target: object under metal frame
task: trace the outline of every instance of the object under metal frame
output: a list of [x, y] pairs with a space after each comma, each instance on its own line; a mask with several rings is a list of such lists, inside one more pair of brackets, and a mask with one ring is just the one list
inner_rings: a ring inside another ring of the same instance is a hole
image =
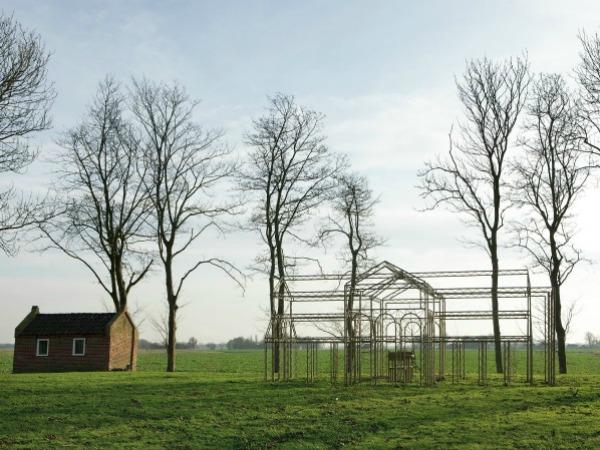
[[[304, 378], [309, 382], [318, 379], [319, 349], [329, 347], [329, 376], [332, 383], [340, 381], [339, 367], [342, 360], [343, 382], [348, 385], [363, 381], [404, 383], [413, 381], [413, 373], [419, 374], [414, 380], [423, 386], [431, 386], [448, 375], [452, 383], [465, 379], [465, 348], [477, 348], [478, 364], [478, 384], [488, 384], [488, 347], [495, 341], [492, 335], [447, 334], [447, 323], [492, 319], [490, 287], [476, 287], [475, 279], [491, 278], [491, 271], [462, 271], [408, 272], [384, 260], [361, 274], [357, 279], [353, 308], [348, 305], [350, 285], [347, 274], [296, 275], [287, 277], [284, 297], [285, 313], [271, 317], [265, 336], [264, 371], [265, 380], [278, 381]], [[499, 303], [507, 299], [515, 299], [520, 306], [499, 310], [499, 321], [520, 321], [525, 326], [520, 333], [502, 336], [504, 385], [514, 381], [514, 351], [516, 347], [525, 348], [525, 382], [534, 383], [533, 362], [532, 302], [542, 302], [544, 314], [544, 383], [555, 385], [555, 354], [556, 348], [554, 314], [554, 305], [549, 287], [531, 287], [529, 272], [525, 269], [499, 271], [500, 279], [521, 278], [522, 282], [498, 287]], [[312, 336], [295, 332], [300, 324], [309, 324], [320, 330], [322, 324], [336, 324], [336, 332]], [[337, 282], [336, 288], [308, 290], [299, 289], [305, 282]], [[466, 286], [433, 287], [439, 279], [466, 279]], [[453, 310], [447, 307], [463, 301], [473, 302], [480, 308]], [[298, 362], [302, 351], [306, 351], [306, 377], [298, 375]], [[450, 350], [451, 372], [446, 374], [448, 346]], [[312, 305], [320, 305], [313, 312], [299, 311]], [[391, 355], [405, 355], [413, 351], [413, 359]], [[407, 367], [412, 359], [415, 367]], [[323, 305], [330, 307], [323, 312]]]

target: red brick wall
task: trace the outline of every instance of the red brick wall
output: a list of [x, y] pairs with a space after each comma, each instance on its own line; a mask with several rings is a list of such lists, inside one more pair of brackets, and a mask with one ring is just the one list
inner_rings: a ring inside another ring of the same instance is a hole
[[[110, 355], [109, 370], [123, 370], [127, 369], [136, 370], [137, 350], [137, 334], [135, 329], [125, 314], [121, 314], [112, 324], [110, 330]], [[133, 365], [131, 368], [132, 358], [132, 350], [133, 352]]]
[[[25, 372], [53, 372], [76, 371], [95, 371], [108, 370], [108, 355], [109, 345], [108, 338], [104, 336], [84, 336], [80, 335], [74, 336], [40, 336], [34, 337], [17, 337], [15, 341], [13, 368], [14, 373]], [[85, 356], [72, 356], [73, 338], [79, 338], [86, 337]], [[49, 339], [49, 349], [48, 356], [36, 356], [36, 338]]]

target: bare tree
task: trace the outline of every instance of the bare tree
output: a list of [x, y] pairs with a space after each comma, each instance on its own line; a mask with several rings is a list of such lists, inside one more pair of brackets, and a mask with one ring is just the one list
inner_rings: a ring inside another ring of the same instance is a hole
[[160, 342], [162, 346], [167, 350], [169, 346], [169, 330], [170, 326], [169, 321], [169, 309], [167, 304], [166, 307], [162, 313], [158, 316], [150, 315], [148, 319], [151, 326], [154, 330], [160, 337]]
[[95, 99], [82, 123], [67, 133], [60, 142], [64, 150], [57, 160], [59, 193], [65, 212], [48, 223], [39, 226], [43, 233], [51, 242], [50, 246], [58, 249], [71, 258], [83, 264], [112, 300], [116, 311], [126, 310], [129, 292], [147, 273], [152, 263], [139, 245], [144, 239], [143, 234], [150, 206], [142, 180], [144, 175], [139, 143], [130, 125], [123, 117], [124, 101], [117, 83], [107, 78], [100, 86]]
[[486, 59], [470, 61], [461, 80], [457, 82], [459, 98], [465, 110], [466, 120], [460, 127], [460, 140], [455, 142], [450, 134], [450, 146], [448, 157], [427, 163], [425, 169], [419, 172], [421, 179], [421, 197], [433, 201], [427, 209], [434, 209], [442, 205], [462, 215], [468, 223], [480, 231], [484, 248], [489, 256], [492, 270], [491, 291], [496, 368], [498, 372], [502, 372], [501, 333], [498, 312], [499, 232], [503, 227], [507, 204], [504, 200], [506, 159], [511, 143], [510, 138], [526, 100], [526, 92], [529, 81], [527, 59], [515, 57], [498, 64]]
[[563, 314], [561, 300], [561, 288], [581, 258], [581, 252], [572, 245], [574, 230], [571, 222], [573, 206], [584, 187], [589, 174], [587, 157], [581, 152], [581, 118], [579, 106], [567, 89], [563, 78], [556, 74], [541, 74], [533, 85], [531, 102], [527, 109], [528, 119], [525, 127], [526, 133], [521, 142], [527, 153], [515, 163], [516, 178], [513, 199], [516, 205], [524, 209], [523, 219], [517, 226], [520, 246], [527, 250], [537, 264], [546, 271], [550, 279], [555, 310], [559, 366], [560, 373], [567, 373], [566, 349], [566, 329], [564, 321], [569, 320], [569, 314]]
[[[34, 133], [50, 128], [49, 110], [55, 97], [53, 85], [47, 81], [47, 66], [49, 58], [39, 35], [34, 32], [25, 30], [12, 16], [0, 15], [0, 174], [20, 173], [37, 157], [37, 150], [31, 146], [28, 137]], [[45, 220], [51, 215], [41, 201], [33, 197], [20, 195], [12, 186], [0, 191], [0, 250], [7, 254], [13, 254], [16, 249], [18, 231]]]
[[594, 348], [592, 347], [597, 346], [600, 340], [597, 336], [592, 333], [592, 332], [589, 331], [585, 333], [585, 339], [586, 345], [590, 348]]
[[332, 192], [333, 213], [329, 217], [326, 225], [320, 230], [319, 237], [324, 240], [333, 235], [341, 235], [345, 242], [345, 249], [344, 254], [345, 264], [349, 266], [350, 280], [346, 290], [345, 311], [346, 332], [350, 345], [345, 351], [346, 359], [346, 372], [352, 373], [355, 359], [354, 330], [354, 315], [353, 310], [359, 271], [369, 260], [369, 251], [382, 244], [382, 240], [374, 233], [372, 219], [374, 213], [373, 209], [378, 201], [369, 187], [367, 179], [354, 174], [342, 174], [336, 178], [336, 187]]
[[194, 249], [193, 245], [211, 229], [222, 230], [222, 220], [224, 216], [236, 214], [236, 205], [228, 200], [217, 200], [216, 191], [233, 173], [236, 166], [229, 160], [230, 150], [219, 143], [222, 133], [217, 131], [207, 131], [194, 122], [193, 115], [197, 102], [191, 101], [184, 89], [177, 85], [157, 85], [145, 80], [134, 81], [133, 98], [133, 112], [141, 127], [143, 136], [145, 175], [144, 181], [153, 206], [152, 222], [159, 255], [164, 269], [167, 302], [169, 307], [168, 330], [168, 358], [167, 371], [172, 372], [176, 370], [176, 338], [178, 301], [185, 282], [201, 266], [210, 265], [224, 272], [243, 288], [243, 274], [231, 262], [219, 257], [198, 258], [188, 268], [175, 267], [180, 256]]
[[[323, 114], [298, 106], [292, 96], [278, 94], [271, 98], [268, 113], [254, 122], [254, 131], [246, 137], [251, 150], [240, 174], [242, 190], [256, 194], [257, 207], [251, 219], [252, 225], [259, 233], [267, 248], [266, 264], [268, 273], [270, 308], [272, 331], [275, 338], [281, 333], [281, 323], [279, 319], [284, 312], [284, 300], [286, 272], [296, 261], [286, 253], [288, 240], [307, 241], [299, 235], [299, 229], [310, 217], [310, 213], [324, 202], [326, 193], [334, 187], [333, 178], [344, 166], [344, 162], [328, 150], [322, 130]], [[274, 358], [274, 371], [279, 371], [279, 353], [276, 347]]]

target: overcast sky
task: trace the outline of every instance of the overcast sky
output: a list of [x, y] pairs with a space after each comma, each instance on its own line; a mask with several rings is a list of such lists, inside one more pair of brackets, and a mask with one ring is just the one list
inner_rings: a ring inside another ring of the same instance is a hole
[[[377, 209], [377, 231], [387, 239], [387, 245], [376, 252], [379, 259], [386, 259], [409, 271], [488, 268], [487, 256], [479, 249], [466, 249], [458, 238], [474, 233], [449, 212], [420, 213], [416, 173], [425, 160], [447, 150], [447, 132], [461, 115], [453, 77], [461, 75], [466, 59], [486, 56], [496, 59], [528, 53], [533, 71], [562, 72], [571, 82], [579, 51], [578, 32], [597, 32], [600, 4], [596, 1], [372, 1], [233, 2], [165, 1], [48, 1], [3, 0], [2, 10], [38, 32], [52, 53], [49, 74], [59, 92], [52, 112], [54, 128], [36, 138], [43, 155], [18, 182], [39, 191], [49, 188], [56, 137], [78, 121], [101, 79], [108, 73], [127, 83], [132, 75], [183, 83], [193, 97], [201, 100], [197, 118], [208, 126], [225, 129], [227, 142], [243, 156], [243, 135], [250, 130], [252, 120], [264, 111], [267, 95], [280, 92], [296, 95], [298, 102], [326, 114], [325, 129], [331, 149], [349, 154], [354, 168], [367, 176], [382, 200]], [[17, 257], [0, 256], [0, 342], [11, 342], [14, 328], [35, 303], [44, 312], [103, 311], [106, 296], [83, 267], [59, 254], [22, 251]], [[222, 341], [238, 335], [262, 335], [265, 323], [264, 311], [268, 304], [266, 279], [255, 275], [244, 295], [221, 273], [206, 267], [191, 278], [184, 293], [182, 316], [179, 327], [180, 341], [194, 336], [200, 341]], [[598, 265], [580, 266], [564, 289], [565, 302], [577, 301], [578, 309], [571, 341], [582, 341], [585, 330], [599, 332]], [[249, 265], [261, 247], [255, 234], [240, 231], [225, 238], [210, 239], [193, 250], [203, 256], [225, 255], [241, 267]], [[595, 181], [578, 206], [578, 243], [590, 260], [600, 262], [598, 187]], [[132, 303], [144, 310], [140, 317], [160, 314], [164, 304], [162, 278], [158, 271], [133, 291]], [[502, 268], [522, 267], [529, 261], [512, 250], [502, 249]], [[142, 337], [157, 339], [147, 320], [142, 326]], [[331, 272], [336, 270], [332, 251], [325, 259]], [[547, 283], [541, 276], [536, 283]]]

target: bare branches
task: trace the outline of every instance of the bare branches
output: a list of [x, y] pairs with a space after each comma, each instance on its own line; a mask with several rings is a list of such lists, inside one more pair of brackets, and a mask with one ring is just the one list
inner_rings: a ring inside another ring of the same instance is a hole
[[[324, 144], [325, 138], [322, 134], [321, 125], [324, 118], [322, 114], [297, 106], [293, 97], [278, 94], [271, 100], [271, 106], [268, 114], [254, 122], [255, 131], [246, 138], [253, 151], [249, 157], [249, 164], [242, 171], [242, 188], [247, 191], [259, 192], [271, 202], [263, 208], [276, 214], [281, 238], [284, 239], [287, 232], [308, 219], [307, 213], [323, 202], [325, 193], [332, 189], [332, 176], [340, 170], [344, 163], [335, 158]], [[264, 214], [257, 216], [258, 226], [262, 228], [268, 220]]]
[[161, 343], [166, 350], [168, 348], [169, 326], [169, 317], [168, 308], [164, 308], [163, 312], [157, 317], [152, 315], [148, 316], [148, 320], [151, 326], [154, 330], [160, 337]]
[[228, 277], [236, 283], [240, 289], [245, 290], [245, 274], [234, 265], [226, 260], [218, 258], [210, 258], [210, 259], [198, 261], [182, 275], [175, 291], [176, 296], [178, 297], [180, 293], [186, 278], [202, 265], [209, 265], [214, 267], [225, 273]]
[[[319, 234], [320, 241], [324, 241], [328, 238], [335, 235], [341, 236], [345, 242], [345, 248], [344, 255], [350, 271], [350, 278], [344, 298], [344, 323], [341, 329], [346, 331], [348, 338], [355, 339], [355, 330], [354, 303], [359, 273], [359, 269], [364, 267], [369, 261], [369, 251], [375, 247], [381, 245], [382, 241], [374, 232], [372, 223], [373, 209], [379, 200], [374, 197], [366, 179], [357, 175], [344, 173], [336, 177], [336, 187], [332, 192], [331, 199], [333, 206], [333, 213]], [[354, 368], [356, 355], [352, 345], [345, 347], [346, 369], [350, 373]], [[341, 331], [330, 324], [318, 329], [329, 333]]]
[[434, 209], [442, 205], [464, 217], [467, 223], [477, 228], [480, 232], [482, 247], [489, 253], [492, 269], [492, 304], [496, 365], [497, 373], [502, 371], [500, 327], [498, 315], [498, 235], [504, 224], [507, 207], [504, 201], [504, 173], [511, 135], [526, 101], [526, 93], [529, 82], [528, 63], [525, 58], [510, 59], [502, 63], [495, 63], [485, 58], [480, 60], [469, 61], [464, 75], [457, 83], [459, 98], [464, 108], [466, 120], [459, 128], [459, 139], [454, 141], [451, 131], [448, 157], [426, 163], [425, 169], [419, 172], [421, 197], [430, 202], [428, 209]]
[[[325, 201], [326, 195], [334, 186], [333, 179], [345, 166], [345, 161], [330, 152], [326, 145], [322, 129], [323, 115], [297, 105], [293, 96], [278, 94], [270, 99], [269, 109], [264, 116], [254, 121], [254, 131], [247, 136], [247, 142], [251, 149], [240, 173], [240, 190], [253, 194], [256, 201], [256, 208], [251, 217], [252, 225], [259, 233], [266, 246], [270, 309], [273, 331], [277, 337], [282, 330], [280, 318], [284, 311], [284, 300], [287, 270], [301, 259], [296, 257], [290, 261], [285, 249], [289, 240], [306, 242], [297, 229], [311, 218], [311, 213]], [[275, 371], [279, 371], [279, 354], [276, 348], [274, 365]]]
[[206, 232], [212, 229], [223, 231], [222, 223], [219, 219], [236, 214], [239, 205], [231, 201], [217, 201], [213, 192], [232, 176], [235, 168], [230, 149], [219, 143], [223, 133], [219, 131], [205, 130], [193, 121], [192, 115], [197, 103], [190, 100], [183, 88], [177, 85], [158, 85], [145, 80], [134, 81], [132, 110], [143, 131], [144, 164], [147, 175], [144, 182], [153, 205], [154, 225], [161, 259], [164, 263], [184, 252]]
[[583, 120], [580, 130], [585, 144], [584, 149], [595, 155], [600, 155], [600, 144], [598, 140], [600, 136], [600, 36], [596, 33], [593, 35], [588, 35], [583, 31], [579, 37], [582, 46], [582, 50], [580, 54], [580, 63], [576, 70], [576, 74], [581, 88], [582, 106], [579, 111]]
[[55, 96], [53, 86], [47, 80], [47, 65], [50, 55], [45, 49], [39, 36], [35, 32], [27, 31], [11, 16], [0, 16], [0, 172], [18, 172], [31, 163], [36, 155], [36, 151], [30, 147], [26, 139], [29, 134], [49, 128], [50, 124], [48, 113]]
[[[541, 337], [546, 336], [547, 330], [546, 319], [547, 313], [546, 308], [546, 304], [541, 302], [536, 302], [532, 312], [532, 318], [537, 334]], [[561, 311], [561, 319], [565, 332], [565, 337], [571, 334], [573, 330], [572, 324], [576, 316], [579, 314], [580, 310], [577, 300], [570, 302], [566, 308]], [[538, 340], [545, 345], [546, 343], [543, 338]]]
[[526, 91], [529, 81], [527, 60], [516, 57], [498, 65], [487, 59], [468, 62], [466, 71], [461, 81], [457, 81], [459, 97], [465, 109], [466, 122], [459, 127], [459, 140], [455, 141], [451, 130], [449, 137], [449, 150], [447, 158], [426, 163], [426, 168], [418, 173], [422, 180], [420, 187], [421, 197], [431, 202], [427, 208], [432, 209], [443, 206], [466, 217], [468, 222], [478, 228], [481, 232], [486, 249], [490, 254], [494, 251], [496, 234], [503, 227], [505, 210], [502, 206], [502, 178], [511, 135], [526, 99]]
[[[47, 66], [50, 55], [45, 49], [39, 35], [34, 32], [25, 30], [13, 17], [0, 15], [0, 173], [20, 173], [37, 157], [37, 149], [32, 148], [28, 140], [30, 134], [50, 128], [49, 110], [55, 97], [54, 87], [47, 80]], [[16, 250], [17, 232], [22, 229], [47, 220], [52, 215], [43, 200], [20, 195], [12, 187], [0, 192], [0, 250], [7, 254], [14, 254]]]
[[20, 232], [27, 228], [42, 224], [56, 216], [58, 212], [53, 206], [47, 198], [37, 198], [32, 195], [26, 196], [13, 188], [10, 188], [4, 191], [0, 191], [0, 251], [6, 254], [12, 256], [17, 253]]
[[572, 327], [573, 321], [576, 316], [579, 312], [577, 300], [571, 302], [567, 308], [563, 311], [562, 316], [562, 320], [565, 331], [565, 335], [568, 336], [572, 331]]
[[570, 222], [573, 206], [584, 187], [589, 175], [589, 161], [581, 151], [582, 141], [580, 131], [583, 125], [580, 105], [568, 91], [562, 76], [554, 74], [541, 74], [533, 86], [524, 136], [520, 143], [527, 152], [514, 165], [516, 179], [512, 197], [513, 203], [524, 210], [526, 219], [517, 225], [519, 245], [526, 249], [538, 265], [545, 269], [550, 277], [555, 270], [558, 287], [564, 283], [577, 263], [581, 261], [581, 252], [571, 244], [575, 229]]
[[210, 230], [223, 231], [223, 218], [237, 214], [238, 205], [231, 201], [215, 199], [215, 194], [235, 171], [235, 165], [230, 159], [230, 150], [220, 143], [223, 132], [203, 129], [192, 118], [197, 102], [192, 101], [182, 87], [176, 84], [171, 85], [155, 84], [145, 80], [134, 80], [132, 95], [132, 111], [140, 127], [142, 136], [144, 177], [143, 182], [152, 207], [150, 221], [160, 257], [165, 271], [166, 296], [169, 307], [168, 328], [168, 371], [175, 371], [176, 321], [177, 303], [185, 282], [200, 266], [209, 265], [222, 271], [244, 290], [245, 275], [231, 263], [221, 258], [199, 258], [189, 267], [176, 271], [175, 263], [178, 256], [191, 249], [193, 245]]
[[[284, 250], [287, 239], [303, 240], [295, 230], [309, 219], [312, 211], [324, 202], [325, 196], [334, 187], [333, 178], [345, 165], [345, 161], [331, 153], [326, 146], [322, 128], [323, 116], [319, 113], [304, 108], [296, 104], [292, 96], [278, 94], [270, 99], [269, 109], [266, 115], [254, 121], [254, 131], [247, 136], [247, 142], [251, 148], [247, 161], [240, 171], [240, 186], [243, 191], [252, 193], [256, 196], [257, 204], [255, 212], [252, 216], [253, 227], [258, 230], [268, 249], [270, 288], [271, 300], [273, 296], [275, 277], [279, 278], [281, 284], [285, 278], [286, 258]], [[271, 301], [271, 313], [275, 314], [275, 304]]]
[[559, 367], [561, 373], [566, 373], [566, 337], [574, 308], [562, 312], [561, 287], [576, 266], [582, 259], [580, 251], [572, 245], [574, 229], [570, 222], [573, 206], [584, 187], [589, 174], [589, 161], [581, 151], [582, 141], [580, 132], [585, 126], [582, 121], [581, 107], [568, 90], [561, 76], [554, 74], [541, 74], [535, 82], [529, 107], [524, 137], [521, 143], [527, 152], [515, 163], [516, 181], [513, 198], [514, 203], [522, 208], [525, 218], [517, 226], [518, 242], [548, 274], [552, 288], [554, 306], [556, 313], [555, 324], [557, 335]]
[[65, 150], [57, 162], [59, 178], [58, 183], [63, 213], [47, 224], [42, 224], [40, 228], [50, 241], [51, 245], [85, 266], [111, 298], [117, 311], [126, 309], [128, 292], [148, 273], [152, 262], [138, 246], [144, 239], [144, 230], [150, 207], [143, 182], [144, 168], [140, 164], [139, 142], [130, 125], [124, 118], [124, 101], [117, 83], [108, 78], [102, 84], [85, 120], [66, 134], [60, 143]]
[[373, 229], [373, 210], [379, 199], [374, 197], [366, 178], [353, 174], [342, 174], [336, 177], [336, 187], [332, 192], [331, 199], [333, 210], [319, 232], [319, 239], [323, 242], [335, 235], [341, 236], [345, 244], [345, 262], [352, 268], [357, 270], [369, 262], [369, 251], [383, 244], [383, 240], [377, 236]]

